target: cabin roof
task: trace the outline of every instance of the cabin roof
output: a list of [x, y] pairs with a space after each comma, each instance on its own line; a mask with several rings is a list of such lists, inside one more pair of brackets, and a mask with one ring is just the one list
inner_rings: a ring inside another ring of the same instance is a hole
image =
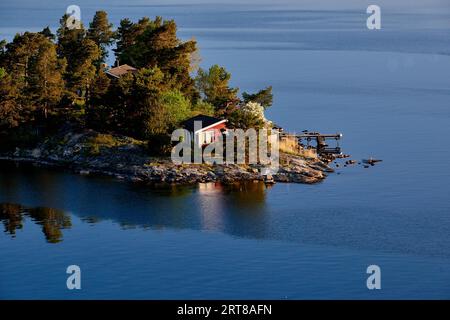
[[194, 117], [193, 117], [182, 122], [182, 126], [186, 129], [192, 132], [194, 132], [194, 125], [195, 121], [201, 121], [201, 130], [197, 130], [200, 131], [216, 125], [227, 122], [227, 120], [213, 117], [205, 115], [198, 115]]
[[137, 71], [137, 69], [133, 67], [126, 64], [116, 67], [112, 68], [106, 71], [106, 73], [116, 78], [118, 78], [123, 75], [129, 72], [133, 72], [133, 73]]

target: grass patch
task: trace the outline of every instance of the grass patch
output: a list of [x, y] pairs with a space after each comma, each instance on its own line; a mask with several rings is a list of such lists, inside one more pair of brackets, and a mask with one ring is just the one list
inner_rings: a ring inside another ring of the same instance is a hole
[[99, 134], [101, 133], [88, 137], [85, 143], [87, 154], [91, 156], [97, 156], [101, 153], [102, 149], [108, 149], [115, 148], [126, 145], [145, 145], [145, 142], [126, 137], [118, 137], [108, 134]]
[[315, 159], [317, 158], [317, 154], [315, 150], [316, 149], [306, 149], [300, 146], [296, 137], [292, 136], [286, 136], [281, 139], [280, 138], [279, 147], [279, 152], [297, 156], [298, 156], [309, 159], [313, 158]]

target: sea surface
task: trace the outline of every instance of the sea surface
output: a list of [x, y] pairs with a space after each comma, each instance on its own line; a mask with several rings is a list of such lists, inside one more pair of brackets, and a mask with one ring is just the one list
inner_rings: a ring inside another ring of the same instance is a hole
[[[0, 299], [208, 299], [246, 298], [279, 299], [450, 299], [450, 147], [450, 8], [446, 6], [412, 10], [406, 5], [382, 11], [382, 29], [373, 31], [366, 29], [366, 6], [329, 9], [291, 5], [187, 4], [153, 5], [143, 1], [97, 1], [95, 5], [86, 1], [79, 1], [86, 26], [96, 9], [107, 10], [115, 26], [123, 16], [136, 20], [143, 16], [160, 16], [176, 19], [182, 39], [197, 38], [204, 68], [216, 63], [226, 67], [232, 74], [232, 84], [244, 91], [254, 91], [269, 85], [273, 85], [274, 103], [266, 115], [287, 131], [298, 132], [305, 129], [330, 133], [343, 132], [342, 149], [358, 161], [372, 156], [384, 161], [372, 167], [342, 165], [323, 182], [315, 185], [279, 184], [269, 187], [255, 183], [229, 187], [209, 183], [191, 187], [151, 188], [105, 178], [77, 176], [67, 172], [0, 162]], [[11, 40], [16, 32], [37, 31], [48, 24], [54, 31], [69, 2], [45, 0], [41, 3], [26, 1], [0, 3], [0, 38]], [[82, 290], [67, 290], [66, 267], [77, 264], [82, 269]], [[368, 265], [378, 265], [381, 270], [381, 290], [367, 290]]]

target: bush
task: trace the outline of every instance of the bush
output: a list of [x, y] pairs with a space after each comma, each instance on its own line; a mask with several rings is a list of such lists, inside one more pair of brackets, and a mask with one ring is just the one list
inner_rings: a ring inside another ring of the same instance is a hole
[[121, 146], [127, 144], [127, 142], [118, 139], [112, 135], [108, 134], [97, 134], [94, 136], [92, 136], [87, 139], [85, 143], [87, 148], [87, 154], [85, 155], [95, 156], [99, 155], [101, 152], [102, 148], [112, 148]]
[[172, 147], [171, 136], [167, 135], [153, 135], [149, 137], [148, 146], [148, 151], [150, 155], [154, 156], [158, 156], [169, 155], [171, 151]]
[[236, 128], [247, 129], [251, 128], [258, 129], [262, 128], [271, 123], [265, 119], [264, 113], [264, 108], [258, 103], [253, 102], [249, 102], [242, 106], [236, 108], [228, 117], [229, 122], [231, 127]]
[[121, 145], [122, 143], [120, 142], [111, 135], [107, 134], [98, 134], [95, 136], [90, 138], [88, 141], [93, 144], [100, 145], [107, 147], [113, 147]]
[[207, 102], [203, 100], [199, 100], [193, 107], [191, 116], [195, 116], [200, 114], [204, 115], [213, 116], [215, 111], [214, 106]]
[[15, 149], [15, 147], [24, 148], [32, 148], [36, 147], [39, 142], [41, 137], [37, 129], [30, 126], [20, 126], [22, 127], [13, 128], [6, 132], [0, 133], [0, 150], [4, 150], [6, 151]]
[[168, 117], [169, 127], [174, 128], [182, 121], [188, 118], [191, 114], [191, 105], [188, 99], [184, 97], [180, 91], [176, 90], [172, 90], [166, 92], [162, 94], [161, 98], [161, 102], [163, 107], [167, 112]]

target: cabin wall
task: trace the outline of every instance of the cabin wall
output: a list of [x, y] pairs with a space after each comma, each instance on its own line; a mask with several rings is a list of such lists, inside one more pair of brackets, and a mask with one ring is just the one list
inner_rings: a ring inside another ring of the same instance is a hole
[[[203, 146], [211, 143], [217, 140], [222, 133], [221, 131], [222, 129], [226, 129], [226, 125], [225, 123], [221, 123], [219, 124], [214, 126], [200, 132], [197, 135], [198, 146]], [[210, 141], [208, 141], [204, 139], [208, 139]]]

